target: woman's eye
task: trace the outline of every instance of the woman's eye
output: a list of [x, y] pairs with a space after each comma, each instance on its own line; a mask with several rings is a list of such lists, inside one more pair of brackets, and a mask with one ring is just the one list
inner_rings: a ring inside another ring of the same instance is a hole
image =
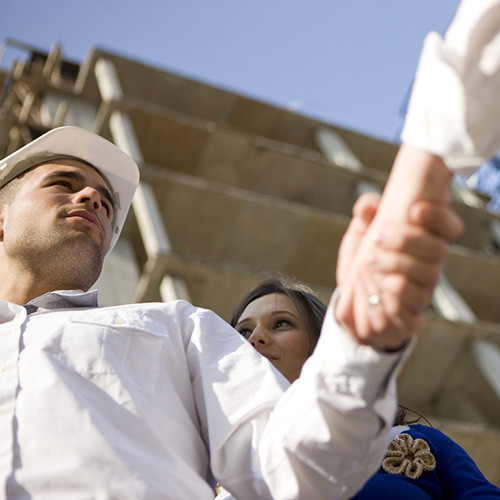
[[280, 328], [284, 326], [293, 326], [291, 322], [288, 320], [283, 318], [276, 321], [275, 326], [275, 328]]
[[247, 328], [243, 328], [238, 330], [241, 335], [245, 338], [248, 338], [251, 334], [251, 330]]

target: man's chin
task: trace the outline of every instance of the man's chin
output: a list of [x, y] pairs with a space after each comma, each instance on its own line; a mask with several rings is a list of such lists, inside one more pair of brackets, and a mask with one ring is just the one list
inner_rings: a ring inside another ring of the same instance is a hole
[[95, 237], [91, 234], [87, 232], [78, 231], [76, 234], [70, 235], [69, 241], [73, 241], [74, 244], [77, 249], [88, 249], [97, 254], [101, 256], [102, 261], [106, 253], [104, 246], [107, 248], [101, 241], [96, 241]]
[[102, 248], [88, 235], [82, 235], [82, 237], [73, 239], [71, 241], [70, 248], [65, 249], [69, 254], [67, 257], [67, 262], [75, 271], [75, 272], [84, 276], [86, 282], [92, 281], [89, 286], [90, 287], [98, 278], [101, 272], [105, 254]]

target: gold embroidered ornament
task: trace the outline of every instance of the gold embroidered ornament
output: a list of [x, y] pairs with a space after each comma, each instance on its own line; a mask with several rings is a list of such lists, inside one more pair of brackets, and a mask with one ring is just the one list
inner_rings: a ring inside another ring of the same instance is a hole
[[382, 463], [383, 469], [390, 474], [402, 474], [413, 479], [418, 479], [423, 471], [432, 471], [437, 464], [428, 444], [425, 440], [418, 438], [414, 440], [409, 434], [402, 433], [389, 443], [386, 457]]

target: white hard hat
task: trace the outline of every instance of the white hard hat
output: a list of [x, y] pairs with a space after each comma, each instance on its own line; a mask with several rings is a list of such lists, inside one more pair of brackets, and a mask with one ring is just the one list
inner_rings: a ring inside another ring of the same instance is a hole
[[134, 160], [115, 145], [109, 141], [88, 130], [70, 126], [65, 126], [53, 129], [8, 156], [0, 161], [0, 188], [25, 171], [44, 162], [56, 159], [72, 158], [84, 161], [94, 167], [104, 178], [113, 192], [115, 204], [115, 215], [113, 225], [113, 233], [108, 252], [114, 247], [121, 231], [135, 191], [139, 181], [139, 169]]

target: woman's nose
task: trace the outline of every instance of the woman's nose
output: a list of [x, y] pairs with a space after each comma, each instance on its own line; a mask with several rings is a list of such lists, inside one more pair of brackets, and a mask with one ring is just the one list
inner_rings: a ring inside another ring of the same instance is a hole
[[248, 339], [250, 343], [254, 346], [257, 344], [265, 345], [269, 343], [269, 338], [267, 330], [264, 327], [260, 326], [256, 326], [252, 332], [252, 333]]

